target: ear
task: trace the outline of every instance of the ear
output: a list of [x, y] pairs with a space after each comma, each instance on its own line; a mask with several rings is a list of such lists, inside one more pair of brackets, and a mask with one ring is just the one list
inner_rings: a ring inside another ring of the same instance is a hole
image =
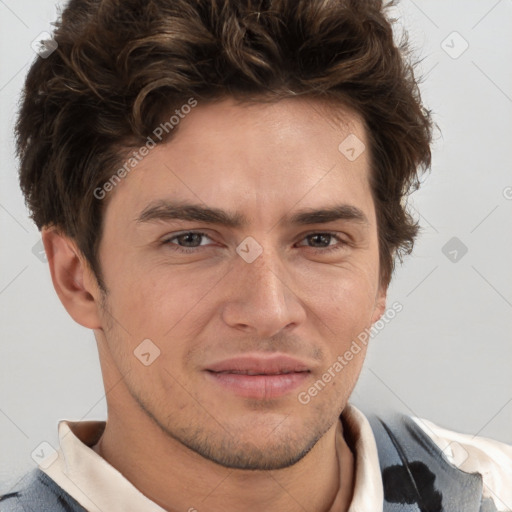
[[386, 308], [387, 292], [387, 286], [380, 285], [376, 297], [373, 315], [372, 316], [372, 326], [376, 322], [382, 317], [385, 312]]
[[60, 232], [56, 227], [42, 229], [42, 238], [49, 264], [52, 281], [57, 294], [66, 310], [75, 321], [85, 327], [92, 329], [101, 329], [99, 310], [101, 291], [94, 276], [81, 252], [74, 241]]

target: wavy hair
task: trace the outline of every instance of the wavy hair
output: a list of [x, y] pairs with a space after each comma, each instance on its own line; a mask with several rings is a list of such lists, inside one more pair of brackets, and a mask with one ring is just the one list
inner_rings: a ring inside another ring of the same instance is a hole
[[16, 125], [17, 154], [20, 160], [20, 185], [37, 228], [54, 226], [75, 240], [104, 290], [97, 252], [102, 233], [102, 220], [107, 201], [96, 198], [93, 191], [107, 181], [129, 150], [140, 146], [162, 120], [162, 112], [171, 112], [192, 97], [203, 103], [229, 96], [245, 101], [271, 101], [300, 96], [325, 100], [335, 106], [348, 106], [364, 120], [370, 144], [371, 186], [377, 213], [381, 283], [389, 285], [396, 261], [412, 251], [419, 227], [405, 207], [407, 196], [420, 185], [420, 173], [431, 168], [432, 121], [430, 112], [423, 107], [406, 38], [396, 44], [386, 4], [379, 0], [71, 0], [55, 24], [54, 38], [58, 46], [48, 58], [36, 58], [28, 73]]

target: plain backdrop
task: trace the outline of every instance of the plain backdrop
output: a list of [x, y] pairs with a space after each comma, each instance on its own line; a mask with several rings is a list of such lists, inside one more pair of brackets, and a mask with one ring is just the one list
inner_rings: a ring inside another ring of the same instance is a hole
[[[397, 270], [389, 292], [389, 306], [398, 300], [404, 308], [372, 341], [364, 369], [351, 401], [356, 405], [377, 410], [390, 407], [430, 420], [446, 428], [512, 443], [512, 152], [512, 0], [403, 0], [394, 12], [400, 16], [397, 31], [408, 30], [418, 58], [422, 59], [417, 72], [424, 76], [421, 89], [426, 106], [433, 110], [440, 131], [436, 135], [432, 172], [425, 177], [423, 187], [411, 196], [411, 206], [423, 229], [414, 251]], [[18, 186], [17, 165], [13, 152], [13, 123], [20, 91], [30, 63], [36, 56], [30, 44], [43, 31], [51, 32], [58, 11], [54, 0], [0, 0], [0, 164], [0, 483], [0, 492], [7, 492], [20, 475], [35, 466], [30, 454], [43, 440], [58, 447], [57, 424], [59, 420], [106, 419], [106, 404], [93, 332], [75, 324], [65, 311], [53, 289], [47, 264], [40, 256], [40, 234], [29, 218]]]

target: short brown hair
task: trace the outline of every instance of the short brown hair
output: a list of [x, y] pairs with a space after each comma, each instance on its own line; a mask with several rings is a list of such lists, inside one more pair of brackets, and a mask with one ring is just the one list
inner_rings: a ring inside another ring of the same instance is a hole
[[384, 3], [377, 0], [126, 0], [71, 0], [57, 23], [54, 38], [58, 46], [48, 58], [37, 58], [28, 74], [16, 128], [18, 155], [20, 159], [20, 184], [37, 227], [55, 226], [75, 240], [104, 289], [97, 252], [102, 233], [103, 202], [96, 197], [93, 191], [106, 182], [131, 149], [141, 145], [162, 120], [162, 112], [171, 112], [192, 97], [205, 102], [231, 96], [242, 100], [271, 101], [298, 96], [321, 99], [349, 107], [364, 119], [370, 143], [372, 192], [377, 212], [381, 283], [388, 285], [398, 257], [411, 252], [419, 227], [408, 212], [404, 201], [412, 190], [419, 188], [419, 172], [430, 168], [432, 130], [431, 113], [423, 107], [406, 40], [397, 45]]

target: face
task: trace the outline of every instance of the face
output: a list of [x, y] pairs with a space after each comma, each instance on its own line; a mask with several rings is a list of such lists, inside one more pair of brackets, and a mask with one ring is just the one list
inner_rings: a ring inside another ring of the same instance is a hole
[[[347, 112], [343, 123], [334, 123], [319, 103], [291, 98], [274, 104], [237, 105], [230, 100], [196, 107], [182, 120], [172, 141], [154, 148], [109, 194], [99, 258], [108, 293], [100, 311], [102, 328], [95, 331], [124, 380], [137, 405], [168, 435], [193, 451], [224, 466], [249, 469], [278, 469], [299, 461], [336, 422], [356, 383], [364, 358], [364, 347], [339, 372], [331, 369], [358, 336], [384, 313], [385, 291], [380, 288], [376, 216], [369, 183], [369, 156], [366, 150], [356, 159], [346, 157], [337, 147], [351, 134], [367, 145], [365, 131], [358, 117]], [[177, 207], [196, 206], [180, 213]], [[330, 210], [330, 215], [315, 214], [321, 210]], [[308, 392], [321, 379], [316, 392]]]

